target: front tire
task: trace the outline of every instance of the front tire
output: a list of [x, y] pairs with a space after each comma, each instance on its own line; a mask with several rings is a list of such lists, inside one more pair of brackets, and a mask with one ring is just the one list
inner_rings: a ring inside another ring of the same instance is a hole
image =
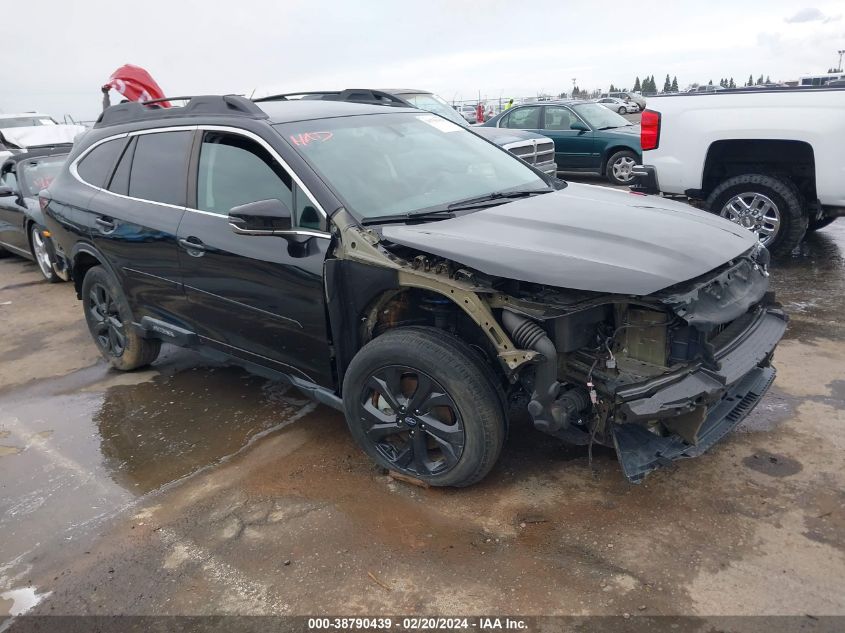
[[347, 422], [354, 439], [371, 458], [383, 467], [421, 480], [434, 486], [469, 486], [481, 480], [492, 468], [499, 456], [504, 441], [506, 422], [502, 401], [488, 369], [476, 353], [461, 340], [441, 330], [422, 327], [408, 327], [388, 331], [363, 347], [350, 363], [343, 382], [343, 399]]
[[116, 369], [122, 371], [129, 371], [149, 365], [158, 357], [161, 341], [142, 338], [133, 326], [133, 319], [129, 305], [119, 285], [112, 275], [103, 266], [95, 266], [88, 270], [82, 283], [82, 296], [88, 328], [102, 356]]
[[42, 275], [48, 283], [56, 283], [64, 280], [55, 271], [56, 265], [48, 247], [46, 242], [49, 238], [44, 236], [41, 228], [35, 224], [31, 224], [29, 231], [29, 238], [32, 255]]
[[621, 115], [623, 115], [627, 113], [627, 108], [623, 107], [620, 107], [617, 112]]
[[609, 159], [605, 170], [607, 178], [611, 184], [623, 186], [631, 184], [634, 180], [633, 168], [639, 162], [639, 158], [636, 153], [630, 150], [622, 150], [613, 154]]
[[775, 255], [787, 255], [799, 245], [807, 230], [808, 219], [800, 192], [791, 181], [763, 174], [743, 174], [726, 180], [715, 188], [707, 198], [708, 209], [755, 233], [760, 241]]

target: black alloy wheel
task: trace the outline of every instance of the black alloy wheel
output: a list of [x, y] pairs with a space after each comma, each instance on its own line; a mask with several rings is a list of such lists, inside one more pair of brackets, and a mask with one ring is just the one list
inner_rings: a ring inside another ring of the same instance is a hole
[[456, 404], [443, 387], [429, 375], [417, 369], [402, 365], [389, 365], [375, 371], [365, 385], [360, 396], [360, 416], [365, 424], [363, 429], [365, 436], [381, 457], [398, 471], [422, 477], [445, 474], [457, 465], [464, 450], [465, 440], [464, 424]]
[[91, 287], [86, 299], [86, 309], [89, 313], [92, 330], [96, 343], [101, 351], [113, 357], [119, 357], [123, 355], [127, 344], [125, 326], [120, 315], [118, 305], [108, 289], [103, 284], [95, 283]]

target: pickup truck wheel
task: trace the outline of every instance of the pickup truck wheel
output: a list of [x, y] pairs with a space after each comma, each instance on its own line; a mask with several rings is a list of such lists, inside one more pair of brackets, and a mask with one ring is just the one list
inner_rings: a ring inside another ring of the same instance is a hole
[[350, 363], [343, 384], [343, 399], [347, 422], [354, 438], [367, 454], [382, 467], [422, 480], [434, 486], [468, 486], [481, 480], [490, 470], [498, 458], [504, 441], [506, 422], [501, 399], [482, 360], [460, 339], [435, 328], [407, 327], [388, 331], [363, 347]]
[[819, 230], [829, 225], [838, 218], [836, 217], [824, 217], [820, 219], [813, 219], [809, 220], [807, 231], [810, 232]]
[[761, 243], [776, 255], [788, 255], [801, 241], [808, 227], [808, 218], [805, 212], [801, 194], [791, 182], [763, 174], [745, 174], [725, 180], [713, 190], [706, 201], [710, 211], [724, 217], [756, 234]]
[[95, 266], [88, 270], [82, 283], [82, 296], [88, 328], [102, 356], [117, 370], [128, 371], [149, 365], [158, 357], [161, 341], [142, 338], [132, 325], [133, 319], [128, 303], [117, 282], [109, 272], [101, 266]]
[[606, 176], [611, 183], [615, 185], [627, 185], [632, 183], [634, 179], [633, 167], [638, 164], [638, 157], [633, 151], [627, 150], [622, 150], [613, 154], [609, 159], [605, 170]]

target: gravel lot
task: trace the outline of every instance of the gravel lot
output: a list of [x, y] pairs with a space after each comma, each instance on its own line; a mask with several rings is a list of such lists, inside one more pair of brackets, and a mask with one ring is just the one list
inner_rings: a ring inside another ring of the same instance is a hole
[[772, 283], [793, 320], [775, 359], [780, 374], [771, 392], [740, 428], [705, 456], [651, 475], [641, 487], [626, 483], [611, 451], [597, 449], [590, 469], [585, 448], [568, 447], [523, 425], [513, 425], [502, 459], [487, 481], [466, 490], [423, 489], [389, 479], [353, 445], [340, 414], [308, 402], [298, 393], [227, 367], [210, 364], [189, 351], [168, 348], [151, 370], [122, 375], [109, 371], [95, 353], [70, 284], [42, 284], [34, 264], [11, 258], [0, 260], [0, 477], [0, 616], [30, 609], [29, 614], [492, 614], [738, 614], [845, 615], [845, 481], [845, 324], [845, 220], [809, 237], [800, 253], [775, 267]]

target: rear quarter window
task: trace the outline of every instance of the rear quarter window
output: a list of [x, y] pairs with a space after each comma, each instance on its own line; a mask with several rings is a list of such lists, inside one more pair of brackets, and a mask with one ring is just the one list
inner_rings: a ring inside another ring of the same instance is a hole
[[77, 172], [83, 181], [94, 186], [102, 188], [111, 174], [112, 170], [128, 139], [122, 138], [111, 140], [96, 146], [77, 164]]

